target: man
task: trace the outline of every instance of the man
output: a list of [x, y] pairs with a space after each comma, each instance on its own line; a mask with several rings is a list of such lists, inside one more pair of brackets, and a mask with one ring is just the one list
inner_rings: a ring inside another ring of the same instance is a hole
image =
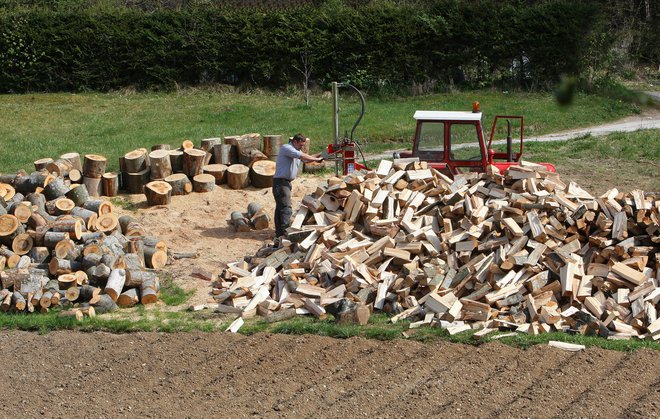
[[291, 198], [291, 182], [297, 177], [300, 161], [307, 163], [312, 162], [322, 161], [320, 154], [314, 155], [309, 155], [301, 151], [307, 139], [301, 134], [296, 134], [289, 142], [281, 147], [278, 156], [276, 163], [276, 170], [274, 176], [272, 189], [276, 204], [274, 217], [275, 223], [276, 242], [279, 242], [279, 238], [284, 235], [290, 219], [292, 215]]

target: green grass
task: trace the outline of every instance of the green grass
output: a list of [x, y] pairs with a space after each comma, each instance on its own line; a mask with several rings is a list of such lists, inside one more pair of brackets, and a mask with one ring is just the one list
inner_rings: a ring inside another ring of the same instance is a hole
[[194, 294], [193, 290], [186, 291], [174, 283], [172, 276], [169, 273], [161, 272], [160, 277], [160, 298], [167, 306], [177, 306], [183, 304]]
[[[34, 160], [45, 157], [57, 157], [66, 152], [93, 153], [109, 157], [108, 171], [118, 169], [118, 157], [133, 149], [163, 143], [178, 147], [185, 138], [197, 143], [204, 138], [250, 133], [291, 135], [303, 131], [312, 141], [312, 152], [320, 151], [331, 139], [332, 124], [331, 98], [319, 96], [312, 97], [310, 107], [305, 107], [300, 96], [270, 93], [244, 94], [196, 90], [175, 93], [43, 94], [0, 95], [0, 172], [11, 172], [19, 169], [32, 170]], [[526, 136], [539, 135], [618, 119], [640, 111], [635, 105], [597, 96], [578, 94], [571, 108], [561, 108], [555, 103], [552, 94], [528, 93], [507, 94], [489, 90], [474, 92], [399, 98], [367, 98], [367, 111], [355, 134], [363, 143], [365, 151], [370, 153], [400, 147], [410, 142], [414, 127], [413, 113], [417, 110], [469, 110], [473, 100], [480, 100], [488, 130], [494, 114], [524, 114], [526, 123]], [[359, 104], [353, 96], [343, 94], [340, 103], [342, 111], [341, 131], [350, 130], [357, 115]]]
[[[124, 310], [92, 318], [85, 318], [81, 323], [71, 318], [58, 317], [59, 309], [46, 314], [34, 313], [30, 314], [8, 313], [0, 316], [0, 329], [24, 330], [42, 333], [58, 330], [103, 331], [114, 333], [151, 332], [163, 332], [167, 333], [199, 331], [204, 332], [222, 332], [229, 326], [233, 318], [208, 312], [167, 311], [159, 307], [148, 307], [141, 306], [132, 310]], [[440, 328], [423, 327], [410, 329], [409, 322], [402, 321], [392, 325], [385, 314], [374, 314], [366, 326], [336, 324], [332, 319], [318, 320], [311, 317], [299, 317], [289, 320], [271, 324], [257, 317], [246, 321], [239, 333], [247, 335], [265, 332], [298, 335], [309, 334], [342, 339], [356, 337], [386, 341], [405, 338], [416, 341], [428, 343], [442, 341], [479, 346], [488, 342], [494, 341], [493, 337], [505, 332], [496, 332], [478, 340], [472, 338], [473, 332], [467, 332], [452, 336]], [[519, 334], [514, 337], [501, 338], [497, 341], [516, 347], [525, 348], [555, 340], [620, 351], [631, 351], [644, 348], [656, 350], [660, 350], [660, 342], [634, 340], [609, 340], [594, 336], [571, 335], [564, 333], [555, 332], [534, 336]]]

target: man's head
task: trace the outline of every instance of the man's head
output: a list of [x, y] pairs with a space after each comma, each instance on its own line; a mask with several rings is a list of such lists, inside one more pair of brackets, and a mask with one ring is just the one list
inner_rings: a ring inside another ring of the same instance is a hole
[[291, 141], [291, 143], [294, 147], [297, 150], [301, 150], [304, 145], [306, 141], [306, 137], [299, 133], [295, 135], [294, 135]]

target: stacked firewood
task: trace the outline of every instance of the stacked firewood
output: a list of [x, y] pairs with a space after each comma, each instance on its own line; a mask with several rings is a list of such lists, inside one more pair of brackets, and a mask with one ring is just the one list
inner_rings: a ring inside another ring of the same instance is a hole
[[330, 179], [312, 194], [305, 196], [288, 230], [288, 242], [280, 249], [264, 247], [254, 256], [227, 266], [212, 292], [219, 311], [241, 315], [229, 329], [238, 330], [244, 318], [258, 313], [274, 320], [306, 312], [323, 319], [329, 312], [341, 321], [367, 322], [369, 312], [376, 310], [390, 313], [392, 322], [409, 319], [411, 328], [426, 325], [444, 327], [452, 334], [478, 328], [477, 337], [499, 328], [532, 334], [557, 331], [597, 334], [611, 338], [646, 337], [660, 339], [660, 321], [657, 314], [660, 297], [660, 194], [635, 190], [626, 194], [613, 189], [596, 198], [572, 182], [565, 184], [558, 175], [532, 164], [515, 165], [502, 173], [491, 167], [488, 174], [466, 173], [450, 178], [423, 163], [408, 160], [381, 162], [377, 171]]
[[[79, 305], [81, 312], [89, 313], [95, 311], [83, 308], [90, 306], [102, 311], [112, 310], [117, 306], [131, 306], [139, 302], [146, 304], [157, 301], [159, 281], [154, 270], [162, 268], [167, 263], [167, 249], [165, 243], [148, 235], [143, 226], [131, 216], [116, 217], [111, 202], [90, 197], [87, 184], [74, 182], [81, 179], [63, 171], [50, 172], [36, 163], [34, 172], [0, 175], [0, 299], [3, 310], [47, 312], [51, 307], [66, 303]], [[100, 161], [100, 156], [88, 156], [84, 158]], [[83, 315], [74, 310], [71, 315]]]
[[251, 185], [261, 188], [272, 186], [275, 164], [262, 151], [262, 142], [260, 134], [247, 134], [242, 136], [230, 136], [223, 138], [212, 138], [202, 139], [200, 145], [196, 147], [192, 141], [186, 139], [177, 150], [171, 150], [169, 144], [159, 144], [152, 147], [150, 152], [143, 147], [127, 153], [119, 159], [122, 188], [133, 194], [145, 193], [148, 205], [168, 205], [173, 195], [185, 195], [193, 191], [202, 193], [212, 191], [216, 185], [226, 184], [233, 189], [241, 189]]

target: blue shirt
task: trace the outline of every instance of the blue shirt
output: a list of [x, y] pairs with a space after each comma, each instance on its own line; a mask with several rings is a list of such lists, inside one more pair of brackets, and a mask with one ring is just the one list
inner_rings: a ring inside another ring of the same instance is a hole
[[274, 178], [281, 179], [294, 180], [297, 176], [302, 152], [296, 149], [291, 143], [287, 143], [280, 148], [276, 163], [276, 168]]

